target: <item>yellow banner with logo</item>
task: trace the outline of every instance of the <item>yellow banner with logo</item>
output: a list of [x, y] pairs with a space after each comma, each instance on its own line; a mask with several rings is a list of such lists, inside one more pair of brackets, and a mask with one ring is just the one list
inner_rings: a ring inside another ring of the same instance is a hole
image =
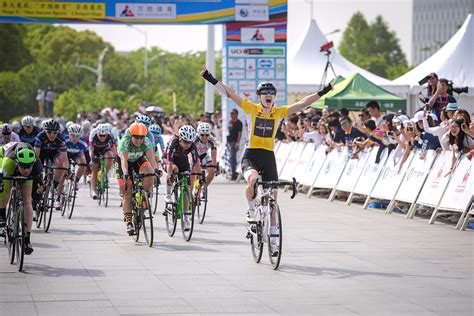
[[0, 16], [10, 16], [15, 17], [19, 16], [44, 18], [81, 19], [90, 19], [105, 18], [106, 8], [105, 3], [90, 3], [56, 2], [32, 1], [24, 2], [20, 2], [17, 0], [0, 0]]

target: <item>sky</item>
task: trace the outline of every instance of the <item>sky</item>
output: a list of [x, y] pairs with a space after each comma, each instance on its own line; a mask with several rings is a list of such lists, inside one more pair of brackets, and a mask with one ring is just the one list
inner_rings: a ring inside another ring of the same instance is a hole
[[[409, 62], [411, 57], [411, 30], [412, 0], [313, 0], [313, 11], [311, 15], [311, 0], [289, 0], [288, 25], [288, 45], [290, 53], [295, 49], [294, 45], [304, 33], [311, 18], [315, 19], [324, 34], [340, 28], [340, 32], [328, 36], [328, 40], [333, 40], [337, 48], [341, 40], [343, 32], [351, 16], [360, 10], [368, 21], [372, 23], [377, 15], [382, 15], [390, 30], [395, 32], [400, 40], [400, 44]], [[136, 25], [135, 27], [147, 32], [148, 42], [148, 47], [157, 46], [167, 51], [181, 53], [192, 51], [203, 51], [207, 49], [207, 25]], [[141, 32], [131, 27], [115, 25], [73, 24], [68, 25], [77, 30], [93, 30], [106, 41], [111, 43], [117, 51], [131, 51], [144, 47], [145, 39]], [[219, 51], [222, 47], [222, 26], [215, 26], [215, 48]]]

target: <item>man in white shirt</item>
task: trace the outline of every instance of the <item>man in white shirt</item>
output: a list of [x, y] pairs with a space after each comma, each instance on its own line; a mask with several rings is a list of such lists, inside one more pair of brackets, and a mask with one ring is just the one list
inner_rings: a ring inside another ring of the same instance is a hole
[[373, 100], [367, 103], [366, 107], [369, 112], [371, 119], [375, 121], [377, 128], [379, 128], [381, 123], [383, 122], [383, 117], [381, 112], [380, 111], [380, 106], [377, 101]]

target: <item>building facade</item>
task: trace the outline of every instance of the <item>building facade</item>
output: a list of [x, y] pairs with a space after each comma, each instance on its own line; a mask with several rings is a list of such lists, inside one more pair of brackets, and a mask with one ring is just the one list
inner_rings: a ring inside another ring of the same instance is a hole
[[441, 48], [456, 32], [465, 20], [469, 13], [474, 13], [474, 0], [413, 0], [412, 45], [411, 65], [418, 65], [428, 58]]

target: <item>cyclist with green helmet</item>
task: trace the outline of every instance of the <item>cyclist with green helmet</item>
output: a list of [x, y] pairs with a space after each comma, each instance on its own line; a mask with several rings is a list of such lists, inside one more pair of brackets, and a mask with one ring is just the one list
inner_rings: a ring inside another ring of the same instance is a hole
[[[4, 147], [1, 151], [0, 156], [0, 164], [1, 168], [0, 173], [0, 226], [4, 226], [6, 219], [6, 209], [10, 195], [11, 185], [10, 180], [3, 180], [3, 176], [7, 177], [16, 176], [30, 177], [35, 179], [40, 177], [42, 170], [42, 165], [39, 159], [36, 159], [36, 154], [31, 145], [23, 142], [17, 142]], [[25, 254], [30, 255], [33, 251], [30, 235], [31, 234], [33, 218], [32, 197], [33, 180], [29, 180], [22, 183], [22, 193], [24, 208], [23, 206], [25, 220], [27, 227], [27, 232], [25, 248]]]

